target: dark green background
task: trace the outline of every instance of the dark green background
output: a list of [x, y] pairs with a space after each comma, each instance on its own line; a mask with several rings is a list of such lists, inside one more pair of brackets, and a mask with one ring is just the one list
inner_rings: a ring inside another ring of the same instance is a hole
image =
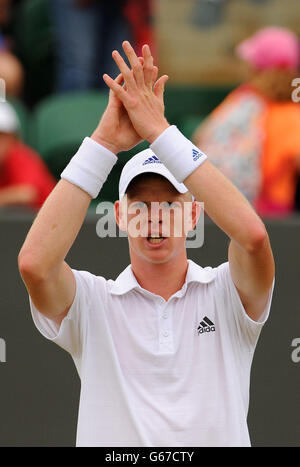
[[[6, 340], [6, 363], [0, 363], [0, 446], [75, 446], [80, 383], [71, 357], [64, 351], [41, 336], [34, 326], [30, 312], [27, 292], [18, 272], [17, 256], [34, 217], [30, 212], [22, 214], [2, 211], [0, 215], [1, 272], [0, 289], [0, 337]], [[293, 217], [287, 220], [265, 220], [270, 237], [276, 261], [276, 281], [270, 318], [264, 327], [255, 353], [252, 370], [250, 406], [248, 422], [253, 446], [300, 446], [300, 363], [294, 363], [291, 358], [293, 338], [300, 337], [299, 279], [300, 275], [300, 217]], [[110, 238], [100, 239], [96, 234], [96, 224], [99, 216], [90, 210], [80, 232], [66, 259], [71, 267], [114, 279], [129, 263], [127, 238]], [[201, 249], [188, 249], [188, 256], [202, 266], [215, 266], [227, 260], [228, 237], [206, 218], [204, 244]]]

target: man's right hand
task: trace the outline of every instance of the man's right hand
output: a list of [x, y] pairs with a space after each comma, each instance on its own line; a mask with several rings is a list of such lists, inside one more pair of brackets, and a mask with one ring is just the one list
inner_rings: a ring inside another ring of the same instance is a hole
[[[97, 127], [91, 136], [91, 138], [116, 154], [122, 151], [130, 150], [143, 140], [142, 139], [133, 126], [127, 112], [122, 103], [113, 90], [110, 89], [108, 105]], [[147, 68], [147, 73], [152, 76], [152, 82], [154, 86], [158, 73], [158, 68], [153, 65], [153, 61], [143, 52], [144, 56], [139, 58], [140, 61], [143, 67]], [[123, 77], [121, 73], [114, 81], [120, 86], [123, 82]]]
[[123, 104], [136, 131], [142, 139], [147, 141], [151, 144], [164, 130], [170, 126], [164, 114], [165, 109], [164, 104], [164, 88], [168, 78], [167, 74], [162, 76], [154, 84], [152, 80], [151, 67], [153, 59], [149, 46], [146, 43], [143, 47], [144, 66], [142, 66], [132, 46], [128, 41], [124, 41], [122, 45], [130, 65], [128, 66], [118, 51], [114, 50], [112, 55], [125, 81], [125, 86], [123, 87], [105, 73], [103, 76], [104, 80], [107, 85], [115, 94]]

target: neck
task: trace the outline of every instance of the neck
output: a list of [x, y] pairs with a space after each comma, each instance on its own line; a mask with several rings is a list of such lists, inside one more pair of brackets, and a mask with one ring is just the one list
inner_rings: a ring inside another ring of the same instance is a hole
[[175, 293], [182, 288], [185, 281], [188, 265], [186, 254], [186, 250], [184, 252], [164, 263], [154, 263], [148, 262], [134, 254], [134, 251], [130, 253], [132, 270], [139, 284], [142, 288], [162, 297], [167, 300]]

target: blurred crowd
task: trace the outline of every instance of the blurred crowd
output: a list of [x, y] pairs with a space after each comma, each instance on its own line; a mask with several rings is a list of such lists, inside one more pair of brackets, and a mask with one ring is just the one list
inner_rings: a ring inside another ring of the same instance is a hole
[[237, 46], [236, 53], [246, 66], [245, 82], [229, 94], [226, 98], [198, 128], [193, 136], [194, 142], [209, 154], [210, 159], [241, 191], [261, 216], [286, 216], [297, 210], [297, 190], [300, 172], [300, 87], [298, 100], [296, 91], [294, 101], [292, 96], [293, 90], [292, 84], [296, 77], [300, 66], [300, 47], [298, 37], [288, 29], [277, 27], [265, 27]]
[[[261, 216], [285, 217], [299, 211], [300, 147], [300, 86], [298, 94], [292, 84], [300, 74], [300, 48], [298, 35], [287, 29], [273, 26], [263, 28], [236, 46], [236, 56], [245, 64], [245, 79], [198, 127], [192, 137], [194, 143], [207, 153], [210, 159], [241, 191]], [[68, 92], [102, 88], [104, 83], [101, 77], [104, 72], [114, 76], [118, 73], [110, 54], [114, 48], [120, 49], [122, 40], [130, 39], [138, 53], [144, 43], [149, 43], [155, 56], [157, 50], [153, 25], [154, 0], [0, 0], [0, 77], [5, 83], [7, 99], [20, 99], [31, 109], [48, 93], [64, 94]], [[21, 206], [39, 209], [57, 182], [40, 155], [23, 141], [20, 135], [20, 124], [17, 113], [9, 102], [0, 102], [0, 206]], [[29, 24], [23, 19], [27, 9], [33, 2], [41, 8], [47, 7], [47, 17], [41, 29], [41, 41], [29, 41], [30, 29], [37, 25], [33, 22]], [[44, 86], [41, 91], [32, 76], [43, 71], [43, 60], [48, 49], [44, 34], [48, 26], [53, 34], [53, 75], [46, 74], [50, 84], [48, 88], [41, 73]], [[37, 68], [34, 62], [24, 60], [26, 46], [29, 57], [34, 49], [39, 59]]]
[[[116, 77], [117, 69], [111, 56], [112, 49], [119, 49], [123, 40], [130, 40], [139, 54], [144, 43], [149, 43], [155, 55], [155, 47], [152, 23], [152, 0], [0, 0], [0, 77], [5, 83], [7, 99], [14, 98], [23, 100], [27, 107], [32, 108], [49, 93], [62, 94], [72, 91], [80, 91], [105, 88], [102, 76], [104, 72]], [[20, 206], [39, 209], [57, 182], [40, 155], [20, 140], [20, 124], [17, 113], [9, 102], [0, 102], [0, 206]], [[52, 59], [55, 66], [47, 68]], [[52, 41], [53, 49], [48, 45]], [[36, 34], [36, 27], [41, 30]]]

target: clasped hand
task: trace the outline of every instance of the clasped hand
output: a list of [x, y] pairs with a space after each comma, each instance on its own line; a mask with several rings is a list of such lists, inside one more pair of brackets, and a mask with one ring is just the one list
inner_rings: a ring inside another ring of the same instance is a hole
[[148, 45], [144, 45], [142, 49], [143, 57], [138, 57], [129, 41], [124, 41], [122, 45], [129, 62], [130, 68], [126, 63], [118, 51], [114, 50], [112, 55], [121, 73], [114, 79], [104, 73], [103, 78], [110, 90], [108, 105], [96, 129], [91, 137], [98, 142], [116, 154], [119, 152], [129, 150], [145, 139], [151, 144], [169, 125], [164, 115], [164, 88], [169, 76], [164, 75], [157, 80], [158, 68], [154, 65], [152, 55]]

